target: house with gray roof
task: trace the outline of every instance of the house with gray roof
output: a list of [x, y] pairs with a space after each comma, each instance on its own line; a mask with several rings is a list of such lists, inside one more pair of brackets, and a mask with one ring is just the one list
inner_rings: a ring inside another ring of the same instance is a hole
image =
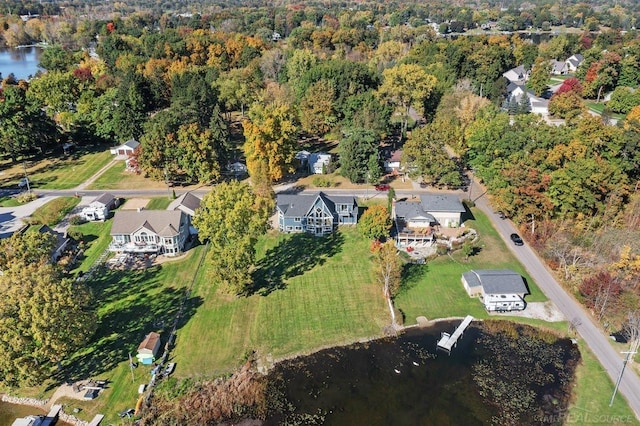
[[190, 223], [190, 217], [181, 210], [142, 210], [140, 211], [117, 211], [114, 216], [111, 231], [112, 241], [109, 247], [110, 251], [123, 253], [147, 253], [164, 254], [168, 256], [174, 256], [183, 252], [189, 235]]
[[201, 199], [197, 195], [190, 191], [181, 195], [169, 204], [168, 210], [181, 210], [192, 218], [194, 215], [196, 210], [200, 207]]
[[519, 84], [524, 84], [527, 80], [529, 76], [529, 72], [521, 65], [507, 71], [503, 75], [509, 82]]
[[569, 67], [566, 61], [560, 61], [553, 59], [550, 61], [551, 69], [551, 73], [554, 75], [566, 75], [569, 71]]
[[403, 227], [414, 228], [426, 227], [439, 225], [447, 227], [457, 227], [461, 225], [462, 221], [462, 215], [466, 210], [464, 206], [457, 196], [453, 194], [426, 194], [420, 196], [420, 202], [403, 201], [394, 203], [392, 214], [396, 221], [402, 222]]
[[110, 154], [116, 155], [116, 159], [128, 159], [129, 155], [133, 154], [133, 153], [138, 146], [140, 146], [140, 143], [134, 139], [131, 139], [122, 144], [122, 145], [110, 148]]
[[524, 310], [526, 306], [524, 298], [529, 292], [522, 276], [511, 270], [472, 270], [462, 274], [462, 283], [469, 296], [473, 297], [479, 296], [487, 311], [503, 311]]
[[568, 72], [572, 73], [577, 71], [577, 70], [580, 65], [584, 60], [584, 56], [581, 54], [574, 54], [565, 61], [567, 65]]
[[308, 194], [304, 193], [298, 194], [277, 194], [276, 209], [279, 231], [284, 232], [306, 232], [318, 236], [322, 236], [332, 233], [337, 226], [348, 225], [353, 225], [357, 223], [358, 207], [355, 197], [349, 196], [328, 195], [322, 192]]
[[87, 206], [83, 208], [79, 215], [84, 219], [88, 221], [103, 221], [108, 218], [112, 209], [116, 208], [119, 204], [119, 199], [109, 193], [103, 193], [95, 199]]

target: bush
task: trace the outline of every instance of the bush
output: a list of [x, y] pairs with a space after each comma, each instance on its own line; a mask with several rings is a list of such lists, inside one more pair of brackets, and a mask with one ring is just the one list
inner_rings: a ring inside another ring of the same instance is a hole
[[24, 192], [20, 194], [16, 197], [16, 198], [19, 203], [24, 204], [35, 200], [38, 198], [37, 194], [30, 192]]
[[72, 225], [80, 225], [86, 222], [86, 220], [82, 217], [78, 215], [74, 215], [69, 218], [69, 224]]
[[328, 188], [337, 186], [337, 183], [330, 178], [321, 176], [317, 176], [312, 179], [312, 184], [317, 187], [326, 187]]
[[443, 244], [437, 244], [437, 246], [436, 251], [438, 255], [446, 255], [449, 251], [449, 249], [447, 245]]

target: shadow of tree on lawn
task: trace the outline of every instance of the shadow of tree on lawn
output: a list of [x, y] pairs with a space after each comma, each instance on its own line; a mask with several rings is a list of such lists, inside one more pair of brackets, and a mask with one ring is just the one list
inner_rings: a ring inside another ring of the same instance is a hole
[[258, 262], [257, 269], [254, 274], [254, 286], [249, 290], [248, 295], [257, 294], [265, 296], [276, 290], [286, 288], [285, 280], [300, 275], [316, 266], [324, 264], [326, 260], [341, 251], [344, 241], [344, 235], [337, 231], [330, 235], [323, 237], [318, 237], [305, 233], [294, 234], [275, 247], [267, 251], [265, 257]]
[[402, 293], [410, 291], [413, 288], [421, 281], [423, 277], [428, 271], [428, 265], [424, 264], [406, 263], [403, 267], [401, 273], [401, 284], [399, 289], [399, 293]]
[[[127, 360], [130, 354], [135, 357], [138, 345], [150, 331], [161, 333], [162, 346], [158, 354], [160, 358], [185, 295], [184, 288], [165, 287], [160, 272], [162, 266], [156, 266], [142, 271], [113, 271], [106, 268], [92, 278], [89, 285], [94, 295], [98, 317], [97, 331], [86, 346], [65, 362], [65, 366], [54, 375], [54, 387], [63, 382], [74, 381], [96, 376], [110, 371], [123, 361]], [[181, 328], [195, 312], [202, 303], [201, 297], [189, 297], [185, 301], [178, 327]]]

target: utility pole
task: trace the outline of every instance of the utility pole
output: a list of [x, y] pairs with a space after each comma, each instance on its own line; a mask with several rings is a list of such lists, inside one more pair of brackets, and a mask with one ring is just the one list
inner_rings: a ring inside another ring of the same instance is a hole
[[25, 177], [25, 181], [27, 186], [27, 190], [29, 194], [31, 194], [30, 183], [28, 177], [26, 165], [25, 161], [23, 161], [23, 166]]
[[609, 405], [610, 408], [612, 405], [620, 383], [626, 366], [632, 354], [636, 354], [637, 352], [638, 351], [633, 351], [629, 350], [631, 351], [625, 351], [620, 353], [626, 354], [626, 356], [623, 362], [623, 365], [617, 380], [611, 399]]
[[165, 182], [167, 186], [168, 194], [168, 198], [170, 199], [172, 198], [171, 194], [170, 185], [169, 187], [168, 170], [165, 164], [164, 170], [164, 174]]

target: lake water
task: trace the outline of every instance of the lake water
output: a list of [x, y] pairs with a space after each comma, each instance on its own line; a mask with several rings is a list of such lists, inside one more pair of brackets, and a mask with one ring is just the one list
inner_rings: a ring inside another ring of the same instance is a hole
[[[452, 332], [458, 323], [443, 322], [427, 329], [413, 329], [398, 338], [383, 339], [367, 343], [323, 350], [315, 354], [279, 363], [270, 374], [272, 385], [269, 392], [277, 413], [267, 420], [266, 425], [292, 424], [361, 425], [375, 426], [454, 425], [467, 426], [508, 423], [505, 418], [497, 417], [498, 407], [504, 400], [497, 401], [484, 397], [478, 385], [478, 375], [473, 373], [478, 364], [495, 357], [500, 359], [493, 368], [504, 369], [504, 360], [510, 370], [531, 368], [519, 356], [513, 355], [509, 343], [503, 348], [491, 347], [492, 354], [482, 353], [490, 346], [485, 346], [484, 334], [477, 324], [470, 326], [450, 355], [434, 350], [441, 331]], [[567, 402], [554, 387], [568, 389], [567, 380], [551, 380], [551, 386], [538, 387], [526, 383], [516, 389], [525, 391], [529, 388], [538, 395], [530, 404], [534, 413], [541, 406], [541, 415], [565, 409]], [[543, 349], [562, 353], [554, 365], [566, 365], [563, 361], [580, 355], [567, 338]], [[520, 418], [515, 424], [528, 425], [546, 424], [541, 417]], [[555, 405], [545, 410], [543, 406], [545, 400], [552, 400]], [[545, 374], [555, 374], [553, 365], [547, 364]], [[538, 363], [538, 359], [528, 361]]]
[[34, 47], [25, 47], [27, 48], [15, 49], [0, 49], [0, 71], [2, 78], [6, 78], [11, 73], [15, 74], [16, 79], [27, 79], [31, 76], [34, 76], [39, 69], [38, 66], [42, 49]]

